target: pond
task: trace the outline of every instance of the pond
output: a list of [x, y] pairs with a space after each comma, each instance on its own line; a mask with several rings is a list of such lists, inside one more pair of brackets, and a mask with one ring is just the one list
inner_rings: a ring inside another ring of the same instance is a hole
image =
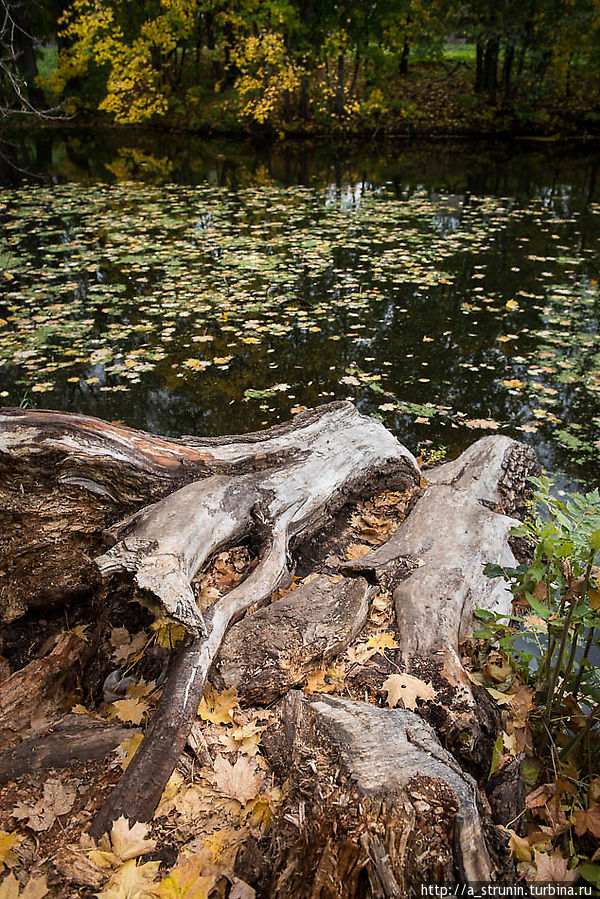
[[164, 434], [215, 434], [256, 429], [288, 418], [303, 407], [348, 397], [367, 414], [377, 415], [415, 452], [426, 455], [443, 445], [451, 455], [486, 433], [506, 433], [533, 444], [547, 468], [562, 475], [562, 484], [597, 486], [600, 442], [600, 200], [597, 146], [530, 143], [409, 142], [263, 145], [186, 136], [111, 131], [31, 130], [6, 137], [0, 176], [0, 394], [3, 403], [84, 412]]

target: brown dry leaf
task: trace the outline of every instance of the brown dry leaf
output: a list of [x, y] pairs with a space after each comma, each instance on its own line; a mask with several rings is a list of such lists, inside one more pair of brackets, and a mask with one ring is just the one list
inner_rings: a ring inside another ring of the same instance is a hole
[[160, 866], [160, 862], [146, 862], [138, 865], [135, 859], [129, 859], [115, 872], [104, 889], [95, 895], [104, 899], [148, 899], [157, 895], [158, 884], [154, 883]]
[[596, 805], [585, 811], [577, 811], [575, 814], [575, 833], [580, 836], [587, 832], [600, 841], [600, 805]]
[[576, 882], [579, 878], [579, 873], [578, 868], [571, 870], [568, 869], [568, 859], [564, 857], [557, 850], [553, 854], [540, 852], [534, 850], [534, 860], [536, 867], [536, 873], [534, 879], [537, 882], [552, 882], [557, 883]]
[[76, 794], [76, 787], [75, 783], [63, 784], [58, 778], [50, 778], [44, 784], [44, 796], [34, 805], [21, 803], [13, 809], [12, 816], [18, 819], [27, 819], [26, 824], [29, 828], [37, 832], [47, 830], [52, 827], [57, 817], [68, 812], [72, 808]]
[[[371, 658], [376, 654], [377, 650], [368, 646], [367, 642], [359, 644], [355, 647], [348, 648], [347, 653], [348, 658], [351, 663], [362, 665], [366, 663]], [[305, 692], [309, 692], [307, 689]]]
[[198, 713], [201, 718], [214, 724], [222, 724], [231, 725], [233, 722], [233, 711], [238, 705], [238, 695], [235, 687], [225, 690], [220, 693], [213, 689], [209, 684], [206, 688], [200, 704]]
[[179, 863], [160, 883], [157, 894], [160, 899], [199, 899], [207, 899], [219, 876], [211, 871], [212, 865], [207, 864], [207, 852], [199, 852]]
[[346, 560], [353, 561], [362, 558], [372, 551], [372, 547], [365, 544], [352, 543], [347, 547], [346, 554]]
[[505, 731], [502, 732], [503, 744], [505, 752], [514, 757], [517, 753], [517, 737], [515, 733], [509, 734]]
[[219, 736], [219, 742], [226, 747], [227, 751], [239, 752], [253, 757], [257, 754], [263, 728], [259, 726], [253, 721], [238, 727], [234, 727], [229, 729]]
[[242, 756], [232, 765], [222, 755], [217, 755], [214, 765], [216, 789], [223, 794], [238, 801], [243, 805], [257, 796], [261, 785], [261, 778], [258, 773], [254, 762]]
[[556, 793], [556, 784], [543, 784], [528, 794], [526, 798], [526, 807], [532, 809], [544, 807], [547, 803]]
[[484, 666], [482, 670], [486, 680], [492, 681], [496, 683], [503, 683], [514, 674], [513, 670], [506, 657], [499, 653], [492, 653]]
[[12, 867], [20, 861], [12, 847], [17, 845], [23, 838], [20, 834], [11, 832], [0, 831], [0, 870], [5, 866]]
[[495, 430], [499, 428], [499, 423], [492, 419], [473, 419], [462, 422], [466, 427], [472, 429], [484, 429]]
[[492, 687], [486, 686], [487, 692], [494, 698], [498, 705], [511, 705], [512, 695], [504, 693]]
[[229, 895], [229, 899], [254, 899], [256, 892], [250, 885], [238, 878], [234, 878], [232, 882], [232, 887]]
[[131, 828], [129, 822], [125, 817], [121, 816], [112, 825], [110, 836], [113, 851], [124, 861], [138, 857], [153, 851], [156, 846], [156, 841], [145, 839], [149, 829], [147, 824], [140, 822], [135, 822]]
[[20, 889], [20, 884], [11, 872], [0, 885], [0, 899], [40, 899], [48, 893], [48, 889], [45, 876], [30, 879], [21, 892]]
[[409, 674], [392, 674], [383, 682], [383, 688], [387, 693], [387, 705], [392, 708], [396, 706], [399, 700], [402, 700], [405, 708], [409, 709], [416, 710], [417, 706], [417, 699], [427, 700], [435, 698], [435, 691], [431, 684], [426, 683], [420, 679]]
[[112, 629], [109, 638], [110, 642], [113, 647], [113, 651], [112, 658], [116, 661], [122, 661], [126, 660], [128, 656], [128, 652], [131, 642], [131, 636], [126, 627], [117, 627]]
[[141, 699], [149, 695], [154, 689], [157, 683], [153, 680], [147, 683], [143, 677], [139, 681], [130, 684], [127, 689], [127, 698]]
[[142, 700], [133, 698], [121, 699], [111, 703], [111, 717], [115, 717], [124, 722], [130, 722], [134, 724], [140, 724], [144, 716], [149, 709], [149, 705]]
[[509, 843], [509, 847], [514, 857], [518, 860], [524, 862], [530, 862], [533, 858], [533, 848], [529, 842], [524, 838], [520, 836], [514, 831], [509, 828], [505, 828], [506, 832], [510, 835]]

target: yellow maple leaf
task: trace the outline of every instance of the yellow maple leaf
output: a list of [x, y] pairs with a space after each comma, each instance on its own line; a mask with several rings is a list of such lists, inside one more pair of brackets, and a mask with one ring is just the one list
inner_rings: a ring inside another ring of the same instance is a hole
[[232, 688], [225, 690], [220, 693], [213, 689], [209, 684], [206, 688], [200, 704], [198, 713], [201, 718], [214, 724], [225, 724], [229, 725], [233, 723], [232, 711], [238, 706], [238, 696], [236, 688]]
[[202, 873], [207, 867], [206, 852], [200, 852], [186, 859], [177, 865], [160, 883], [157, 896], [161, 899], [208, 899], [209, 894], [215, 885], [217, 878], [213, 872]]
[[154, 882], [160, 866], [160, 862], [149, 862], [138, 864], [134, 858], [125, 862], [112, 876], [108, 883], [102, 891], [95, 895], [101, 899], [149, 899], [156, 896], [158, 885]]
[[111, 717], [117, 717], [119, 720], [136, 724], [140, 724], [145, 714], [149, 708], [148, 704], [142, 700], [133, 698], [129, 698], [122, 700], [118, 700], [111, 704]]
[[0, 831], [0, 871], [4, 865], [11, 867], [19, 862], [18, 857], [12, 847], [16, 845], [22, 840], [22, 836], [16, 833]]
[[376, 634], [370, 637], [367, 641], [367, 646], [375, 649], [376, 652], [383, 654], [386, 649], [394, 649], [399, 647], [399, 645], [395, 639], [395, 634], [392, 632], [381, 632], [383, 633]]

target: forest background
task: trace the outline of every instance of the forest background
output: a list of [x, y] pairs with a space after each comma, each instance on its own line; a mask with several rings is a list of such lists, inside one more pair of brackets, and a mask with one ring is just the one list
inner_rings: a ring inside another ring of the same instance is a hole
[[78, 122], [94, 120], [123, 125], [157, 125], [218, 133], [245, 131], [284, 134], [352, 133], [588, 135], [600, 133], [600, 0], [472, 0], [458, 3], [447, 0], [376, 0], [365, 2], [325, 0], [91, 0], [0, 0], [3, 21], [0, 42], [0, 105], [3, 112], [71, 116]]

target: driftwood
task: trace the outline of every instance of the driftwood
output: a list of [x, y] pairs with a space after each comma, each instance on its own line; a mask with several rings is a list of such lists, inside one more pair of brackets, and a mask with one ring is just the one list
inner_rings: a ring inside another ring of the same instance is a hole
[[[472, 776], [487, 773], [499, 718], [491, 702], [467, 677], [460, 662], [459, 645], [473, 630], [475, 608], [509, 611], [511, 596], [503, 584], [483, 577], [484, 563], [515, 564], [508, 533], [524, 503], [525, 480], [536, 464], [531, 451], [506, 437], [484, 438], [452, 462], [426, 473], [426, 488], [414, 458], [380, 423], [360, 415], [350, 403], [336, 403], [299, 414], [292, 422], [256, 434], [210, 439], [157, 437], [77, 415], [8, 409], [0, 415], [0, 615], [8, 628], [44, 609], [55, 615], [62, 605], [91, 604], [99, 617], [115, 596], [125, 596], [184, 627], [188, 637], [173, 656], [159, 704], [137, 753], [92, 824], [90, 833], [98, 838], [120, 814], [132, 820], [149, 820], [187, 742], [202, 763], [210, 763], [210, 753], [193, 723], [208, 676], [217, 687], [235, 686], [244, 703], [271, 704], [279, 698], [280, 728], [263, 736], [274, 765], [290, 772], [291, 792], [263, 855], [269, 864], [255, 879], [266, 895], [331, 896], [402, 896], [422, 879], [495, 880], [511, 875], [485, 799]], [[343, 652], [364, 626], [371, 598], [382, 592], [393, 594], [399, 650], [390, 654], [392, 669], [416, 675], [430, 685], [434, 693], [413, 712], [338, 697], [306, 698], [293, 690], [313, 668]], [[290, 585], [297, 553], [305, 560], [327, 527], [332, 535], [348, 505], [382, 492], [409, 489], [418, 494], [407, 517], [386, 543], [354, 562], [342, 562], [334, 536], [322, 541], [325, 551], [312, 579], [278, 599], [275, 592]], [[244, 543], [256, 558], [242, 582], [208, 602], [198, 600], [194, 581], [219, 551]], [[37, 740], [27, 710], [0, 765], [5, 777], [17, 775], [29, 750], [40, 766], [55, 756], [55, 735], [66, 723]], [[0, 683], [0, 712], [11, 703], [11, 684], [28, 681], [27, 667]], [[95, 740], [71, 732], [74, 758], [83, 758]], [[107, 747], [117, 735], [105, 730], [102, 737]], [[29, 664], [48, 666], [52, 655]], [[68, 572], [56, 561], [72, 559]]]

